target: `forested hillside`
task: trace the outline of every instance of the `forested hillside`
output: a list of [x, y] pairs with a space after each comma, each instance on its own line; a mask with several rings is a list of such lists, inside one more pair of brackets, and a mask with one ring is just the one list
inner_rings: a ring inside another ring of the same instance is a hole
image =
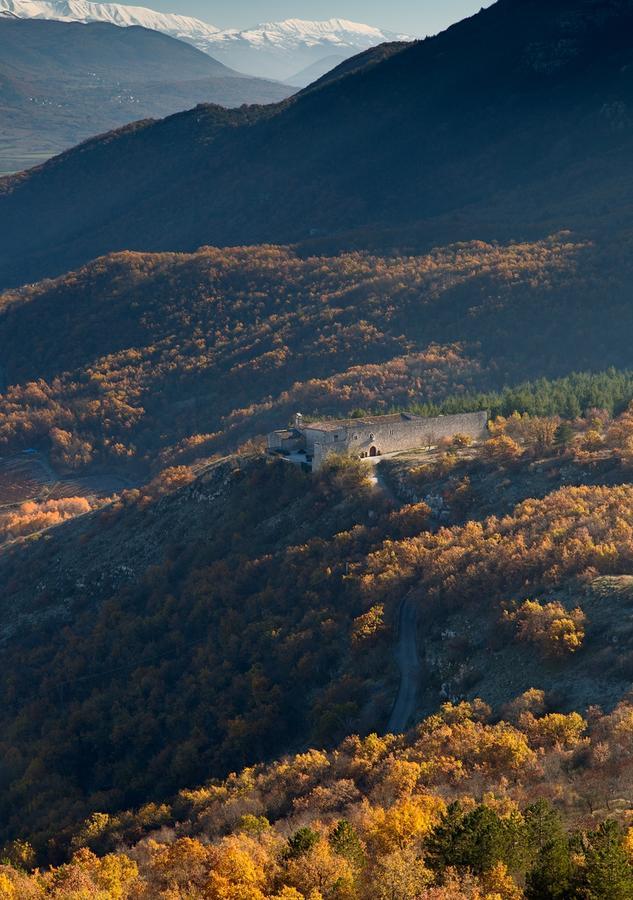
[[135, 813], [93, 815], [75, 835], [77, 850], [69, 864], [30, 877], [21, 870], [30, 848], [18, 843], [8, 851], [15, 865], [0, 867], [0, 882], [8, 895], [34, 898], [74, 896], [79, 889], [87, 895], [145, 899], [178, 897], [253, 900], [299, 900], [324, 897], [347, 900], [511, 900], [546, 898], [629, 898], [633, 877], [632, 830], [621, 802], [610, 807], [606, 784], [625, 795], [631, 787], [630, 753], [633, 707], [625, 701], [607, 716], [594, 709], [590, 717], [545, 713], [538, 691], [517, 698], [502, 721], [493, 721], [484, 703], [446, 705], [407, 736], [350, 737], [332, 752], [309, 751], [271, 765], [251, 768], [178, 795], [171, 804], [148, 804]]
[[479, 242], [438, 249], [427, 255], [389, 258], [357, 253], [331, 257], [304, 257], [289, 248], [205, 249], [192, 256], [123, 254], [101, 259], [63, 278], [5, 294], [0, 301], [0, 333], [7, 390], [0, 399], [0, 443], [9, 452], [38, 446], [64, 468], [99, 466], [137, 473], [231, 449], [288, 421], [299, 408], [305, 414], [338, 416], [362, 408], [375, 412], [441, 401], [449, 395], [473, 394], [541, 376], [560, 376], [579, 369], [597, 370], [630, 364], [630, 256], [628, 240], [615, 247], [598, 245], [563, 235], [542, 242], [501, 246]]
[[381, 244], [391, 248], [477, 238], [542, 237], [560, 227], [573, 227], [610, 234], [631, 222], [630, 195], [633, 11], [630, 2], [605, 3], [601, 0], [503, 0], [447, 31], [281, 105], [252, 110], [218, 130], [212, 111], [198, 110], [156, 124], [106, 136], [24, 176], [0, 181], [0, 218], [9, 225], [0, 254], [0, 285], [17, 284], [56, 274], [113, 250], [192, 250], [201, 245], [319, 240], [334, 249]]
[[[196, 472], [172, 468], [143, 490], [126, 492], [115, 505], [9, 547], [0, 557], [0, 575], [7, 586], [2, 601], [1, 735], [3, 840], [30, 839], [41, 861], [62, 861], [70, 848], [90, 844], [104, 852], [179, 819], [179, 834], [196, 834], [207, 826], [181, 824], [191, 816], [214, 822], [213, 841], [247, 814], [287, 818], [320, 831], [368, 798], [374, 804], [382, 794], [370, 773], [322, 779], [321, 769], [298, 789], [306, 801], [265, 800], [232, 802], [224, 789], [211, 789], [228, 819], [206, 810], [207, 795], [188, 792], [199, 783], [295, 748], [333, 746], [348, 734], [384, 730], [398, 683], [391, 655], [400, 600], [406, 595], [419, 605], [428, 662], [421, 708], [436, 709], [448, 695], [453, 703], [474, 701], [475, 716], [518, 723], [519, 727], [477, 725], [461, 751], [437, 719], [430, 726], [433, 737], [409, 758], [400, 739], [383, 743], [397, 782], [383, 802], [393, 813], [374, 811], [376, 841], [398, 810], [398, 799], [422, 788], [436, 797], [429, 808], [441, 815], [443, 800], [472, 797], [504, 815], [538, 795], [558, 802], [569, 824], [595, 825], [609, 802], [622, 799], [629, 763], [591, 753], [583, 737], [587, 715], [599, 736], [629, 719], [626, 704], [600, 724], [596, 703], [609, 713], [627, 694], [631, 670], [630, 645], [633, 416], [591, 412], [583, 419], [519, 417], [496, 421], [490, 441], [474, 449], [455, 444], [439, 453], [432, 490], [422, 453], [404, 483], [419, 496], [399, 502], [370, 484], [362, 464], [338, 461], [317, 477], [259, 458], [231, 458]], [[420, 841], [437, 819], [433, 817], [397, 846], [418, 854], [420, 866], [434, 868]], [[485, 498], [470, 497], [464, 465], [475, 488], [478, 471], [489, 480]], [[508, 481], [524, 492], [506, 512]], [[265, 877], [274, 883], [278, 864], [263, 858]], [[411, 825], [420, 815], [416, 802], [402, 813]], [[438, 478], [448, 515], [435, 508]], [[435, 743], [440, 737], [453, 747], [454, 761]], [[530, 865], [502, 857], [498, 858], [524, 873]], [[172, 811], [161, 804], [186, 788]], [[146, 804], [137, 819], [120, 811]], [[532, 500], [536, 483], [544, 484], [541, 500]], [[82, 830], [80, 823], [94, 813], [103, 814]], [[471, 715], [461, 706], [456, 720], [468, 722]]]
[[412, 533], [425, 518], [426, 507], [397, 521], [381, 496], [370, 492], [364, 472], [335, 468], [314, 483], [297, 470], [256, 460], [219, 462], [193, 483], [187, 470], [171, 470], [142, 491], [131, 491], [105, 510], [11, 546], [0, 558], [2, 584], [2, 719], [0, 747], [4, 777], [1, 798], [3, 838], [30, 835], [42, 850], [59, 825], [71, 825], [95, 808], [114, 810], [197, 783], [210, 772], [222, 774], [314, 739], [317, 743], [345, 736], [355, 723], [385, 716], [392, 692], [370, 666], [371, 654], [355, 656], [349, 642], [354, 618], [366, 609], [354, 582], [345, 583], [346, 566], [380, 541], [377, 521], [394, 536]]

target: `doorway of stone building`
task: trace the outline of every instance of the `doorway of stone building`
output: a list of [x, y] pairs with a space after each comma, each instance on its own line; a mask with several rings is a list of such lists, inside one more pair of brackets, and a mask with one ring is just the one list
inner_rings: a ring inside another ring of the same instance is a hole
[[370, 457], [376, 457], [378, 454], [377, 448], [373, 445], [370, 449], [369, 454]]

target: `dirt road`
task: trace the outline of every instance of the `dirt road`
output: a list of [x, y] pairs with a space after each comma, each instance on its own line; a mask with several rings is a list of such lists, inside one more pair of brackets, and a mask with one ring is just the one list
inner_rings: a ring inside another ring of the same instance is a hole
[[400, 684], [395, 704], [388, 725], [388, 733], [398, 733], [406, 731], [415, 715], [422, 667], [418, 650], [417, 627], [419, 602], [409, 595], [403, 599], [400, 609], [398, 639], [395, 650], [395, 655], [400, 671]]

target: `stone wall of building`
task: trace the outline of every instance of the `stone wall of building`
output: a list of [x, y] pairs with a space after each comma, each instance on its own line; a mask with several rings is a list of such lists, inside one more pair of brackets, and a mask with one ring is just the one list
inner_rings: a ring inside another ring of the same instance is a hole
[[483, 440], [487, 435], [488, 413], [481, 412], [442, 416], [433, 418], [407, 417], [378, 417], [370, 422], [360, 420], [356, 423], [342, 423], [338, 429], [321, 432], [306, 429], [306, 438], [310, 454], [313, 458], [313, 467], [317, 470], [331, 453], [346, 454], [358, 457], [375, 456], [435, 446], [444, 439], [451, 438], [458, 434], [466, 434], [474, 440]]
[[296, 431], [292, 430], [281, 430], [271, 433], [267, 437], [267, 444], [269, 452], [275, 452], [292, 453], [302, 448], [305, 443], [303, 436]]

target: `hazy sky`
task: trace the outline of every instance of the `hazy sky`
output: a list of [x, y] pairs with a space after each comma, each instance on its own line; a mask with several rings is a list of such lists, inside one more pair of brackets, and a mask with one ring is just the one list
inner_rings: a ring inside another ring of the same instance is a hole
[[380, 26], [389, 30], [406, 32], [418, 36], [435, 33], [451, 23], [476, 12], [484, 5], [490, 5], [490, 0], [387, 0], [120, 0], [131, 5], [143, 5], [165, 12], [176, 12], [195, 16], [220, 27], [244, 27], [264, 21], [272, 21], [288, 18], [323, 19], [338, 17]]

